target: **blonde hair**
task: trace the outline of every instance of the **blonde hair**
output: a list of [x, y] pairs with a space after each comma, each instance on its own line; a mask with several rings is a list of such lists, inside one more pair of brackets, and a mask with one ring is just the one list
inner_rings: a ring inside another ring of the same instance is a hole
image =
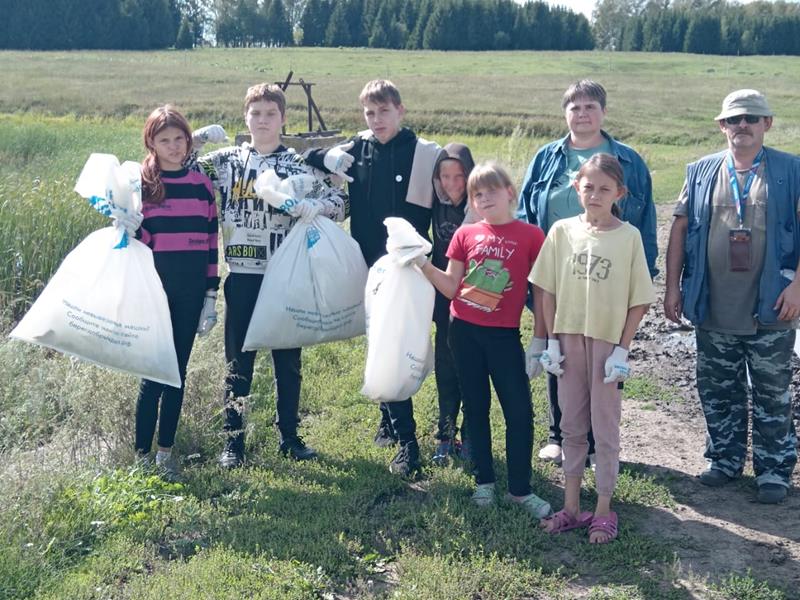
[[258, 101], [268, 101], [275, 102], [278, 106], [282, 118], [285, 117], [286, 105], [286, 99], [283, 91], [278, 85], [265, 83], [259, 83], [248, 88], [244, 101], [244, 111], [247, 112], [251, 104]]
[[400, 93], [397, 87], [390, 80], [377, 79], [369, 82], [365, 85], [360, 94], [359, 99], [362, 106], [367, 102], [372, 102], [378, 104], [391, 103], [398, 108], [402, 103]]
[[498, 188], [511, 188], [511, 194], [513, 202], [509, 203], [512, 216], [517, 211], [517, 189], [507, 171], [501, 166], [495, 162], [486, 162], [475, 165], [467, 180], [467, 192], [470, 202], [474, 202], [473, 196], [480, 189], [486, 189], [495, 190]]

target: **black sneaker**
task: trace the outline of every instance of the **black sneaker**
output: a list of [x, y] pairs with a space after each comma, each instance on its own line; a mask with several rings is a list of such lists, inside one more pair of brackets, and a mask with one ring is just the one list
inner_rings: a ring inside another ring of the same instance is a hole
[[391, 473], [405, 477], [410, 477], [419, 471], [421, 467], [419, 457], [419, 448], [417, 440], [414, 440], [400, 445], [400, 449], [390, 463], [389, 468]]
[[377, 446], [382, 448], [391, 447], [398, 443], [398, 438], [392, 430], [390, 425], [382, 422], [379, 426], [378, 430], [374, 438], [374, 444]]
[[219, 466], [225, 469], [232, 469], [240, 467], [244, 462], [244, 438], [242, 434], [229, 438], [219, 458]]
[[298, 461], [315, 459], [318, 455], [314, 449], [306, 445], [302, 438], [299, 436], [285, 438], [280, 444], [279, 448], [279, 452], [285, 456], [288, 456]]

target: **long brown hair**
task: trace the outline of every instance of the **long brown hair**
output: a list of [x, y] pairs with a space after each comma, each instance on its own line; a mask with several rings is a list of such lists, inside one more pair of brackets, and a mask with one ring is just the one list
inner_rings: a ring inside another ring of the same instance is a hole
[[143, 131], [143, 141], [148, 153], [143, 161], [141, 170], [142, 188], [142, 198], [144, 202], [159, 204], [164, 200], [164, 187], [160, 177], [161, 168], [155, 151], [154, 142], [155, 138], [160, 132], [169, 127], [176, 127], [185, 134], [187, 142], [187, 154], [191, 150], [192, 140], [191, 128], [184, 116], [173, 107], [168, 104], [157, 108], [147, 118]]

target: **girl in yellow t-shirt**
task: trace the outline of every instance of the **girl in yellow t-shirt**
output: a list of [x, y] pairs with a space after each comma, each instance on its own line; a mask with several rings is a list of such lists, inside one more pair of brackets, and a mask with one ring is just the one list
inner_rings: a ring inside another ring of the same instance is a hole
[[[615, 157], [601, 153], [593, 156], [583, 164], [574, 183], [584, 212], [576, 217], [560, 220], [551, 228], [530, 276], [537, 296], [541, 301], [548, 338], [547, 346], [538, 359], [545, 370], [559, 377], [558, 400], [562, 413], [565, 489], [565, 507], [550, 518], [542, 519], [540, 526], [552, 534], [588, 526], [590, 543], [608, 543], [617, 537], [617, 514], [609, 508], [619, 469], [619, 429], [621, 414], [621, 383], [629, 374], [628, 349], [640, 321], [655, 298], [640, 234], [634, 226], [619, 220], [616, 202], [626, 195], [622, 168]], [[580, 512], [580, 487], [588, 450], [587, 434], [591, 424], [596, 444], [596, 478], [598, 499], [594, 512]]]

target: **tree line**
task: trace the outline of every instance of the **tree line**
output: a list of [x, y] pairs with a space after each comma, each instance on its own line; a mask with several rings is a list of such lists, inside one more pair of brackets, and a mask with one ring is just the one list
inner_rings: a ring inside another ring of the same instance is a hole
[[551, 7], [540, 0], [520, 5], [510, 0], [5, 0], [8, 6], [0, 27], [0, 48], [52, 50], [59, 49], [125, 49], [188, 48], [203, 44], [236, 47], [281, 46], [363, 46], [380, 48], [458, 50], [531, 49], [575, 50], [595, 47], [587, 18], [560, 7]]
[[177, 32], [181, 17], [177, 3], [170, 0], [4, 0], [5, 8], [0, 19], [0, 48], [48, 50], [65, 49], [153, 49], [170, 47], [176, 43]]
[[582, 50], [596, 47], [613, 50], [723, 54], [800, 54], [800, 3], [757, 1], [743, 6], [723, 0], [599, 0], [591, 24], [583, 15], [536, 0], [520, 3], [509, 0], [5, 0], [4, 18], [0, 22], [0, 48], [53, 50], [58, 49], [130, 49], [191, 48], [200, 44], [239, 47], [290, 46], [354, 46], [406, 49], [463, 50]]
[[800, 5], [784, 1], [774, 2], [757, 1], [746, 5], [735, 4], [717, 0], [648, 0], [600, 0], [594, 12], [594, 32], [598, 48], [630, 51], [681, 52], [730, 55], [775, 54], [800, 55]]
[[552, 7], [541, 1], [529, 2], [521, 5], [509, 0], [308, 0], [300, 22], [303, 46], [359, 46], [402, 49], [463, 50], [497, 50], [516, 49], [539, 50], [581, 50], [594, 48], [590, 24], [585, 17], [560, 7]]

